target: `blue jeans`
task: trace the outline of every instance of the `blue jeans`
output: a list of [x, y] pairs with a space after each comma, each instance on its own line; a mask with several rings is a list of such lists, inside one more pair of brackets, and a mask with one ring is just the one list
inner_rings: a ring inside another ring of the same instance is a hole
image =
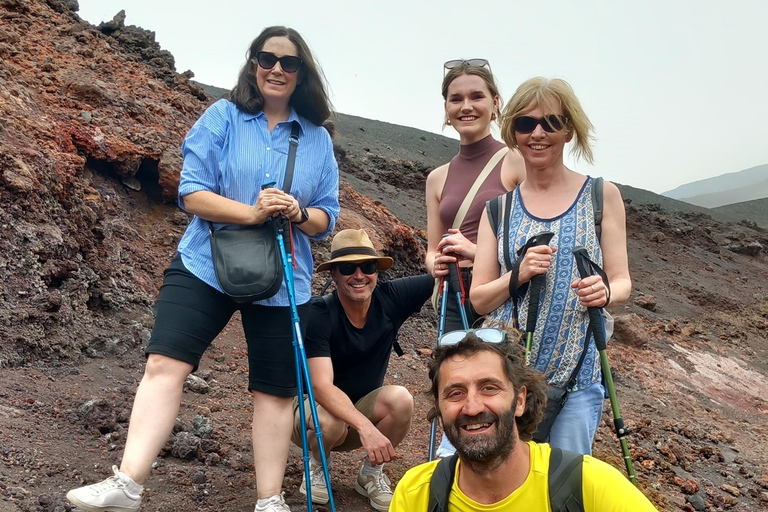
[[555, 420], [550, 431], [549, 444], [554, 447], [587, 455], [591, 455], [591, 449], [595, 434], [601, 420], [605, 393], [603, 386], [598, 382], [582, 390], [570, 393], [567, 401]]

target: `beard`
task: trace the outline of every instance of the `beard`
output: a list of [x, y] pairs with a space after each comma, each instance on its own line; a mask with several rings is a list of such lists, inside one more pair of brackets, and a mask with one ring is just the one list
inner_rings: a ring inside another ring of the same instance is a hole
[[[516, 444], [517, 437], [514, 408], [509, 408], [499, 416], [489, 411], [484, 412], [476, 416], [459, 415], [452, 423], [444, 423], [444, 432], [455, 448], [461, 459], [462, 463], [467, 465], [474, 473], [486, 474], [495, 470], [508, 460]], [[495, 432], [482, 435], [467, 435], [461, 427], [471, 423], [479, 423], [477, 422], [496, 424]]]

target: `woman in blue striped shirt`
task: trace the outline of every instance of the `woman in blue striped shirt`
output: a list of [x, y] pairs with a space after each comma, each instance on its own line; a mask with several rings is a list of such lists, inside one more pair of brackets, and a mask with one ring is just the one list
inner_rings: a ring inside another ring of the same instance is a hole
[[[252, 435], [258, 498], [256, 511], [289, 512], [281, 493], [293, 422], [291, 399], [296, 393], [291, 314], [285, 283], [274, 297], [251, 304], [239, 304], [222, 292], [213, 268], [207, 222], [246, 225], [262, 224], [275, 215], [285, 214], [294, 225], [295, 292], [301, 318], [310, 298], [313, 263], [308, 240], [321, 240], [333, 230], [338, 216], [338, 171], [329, 130], [323, 128], [331, 114], [324, 78], [303, 38], [293, 29], [269, 26], [252, 43], [230, 99], [213, 103], [187, 134], [182, 147], [184, 163], [179, 186], [179, 205], [194, 216], [180, 243], [178, 253], [167, 270], [157, 303], [155, 324], [146, 352], [149, 360], [135, 399], [121, 469], [113, 467], [114, 475], [103, 482], [68, 492], [69, 500], [88, 511], [138, 510], [143, 486], [156, 457], [175, 424], [185, 377], [197, 368], [203, 353], [239, 309], [249, 350], [249, 389], [253, 395], [254, 413]], [[291, 193], [282, 192], [292, 124], [295, 120], [300, 128]]]

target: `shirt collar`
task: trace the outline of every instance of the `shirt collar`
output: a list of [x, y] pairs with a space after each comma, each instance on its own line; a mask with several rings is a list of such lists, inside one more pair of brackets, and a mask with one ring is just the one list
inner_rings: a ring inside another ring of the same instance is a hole
[[[296, 113], [295, 109], [291, 106], [291, 111], [289, 117], [285, 123], [289, 123], [296, 120], [299, 124], [302, 133], [306, 131], [307, 121], [306, 119]], [[243, 113], [245, 121], [249, 121], [254, 119], [258, 119], [266, 121], [266, 115], [263, 111], [259, 111], [259, 112], [255, 114]], [[277, 124], [282, 124], [282, 122]]]

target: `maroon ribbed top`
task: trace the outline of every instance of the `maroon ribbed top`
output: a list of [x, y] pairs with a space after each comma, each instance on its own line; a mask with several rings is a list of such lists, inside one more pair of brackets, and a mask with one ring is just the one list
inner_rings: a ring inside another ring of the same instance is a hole
[[[489, 135], [480, 141], [467, 145], [461, 145], [459, 153], [451, 160], [439, 205], [439, 213], [441, 221], [446, 229], [450, 228], [463, 201], [476, 179], [492, 156], [505, 145]], [[463, 235], [472, 242], [476, 244], [478, 227], [485, 203], [507, 192], [501, 180], [501, 168], [504, 159], [501, 159], [481, 185], [464, 219], [460, 228]]]

